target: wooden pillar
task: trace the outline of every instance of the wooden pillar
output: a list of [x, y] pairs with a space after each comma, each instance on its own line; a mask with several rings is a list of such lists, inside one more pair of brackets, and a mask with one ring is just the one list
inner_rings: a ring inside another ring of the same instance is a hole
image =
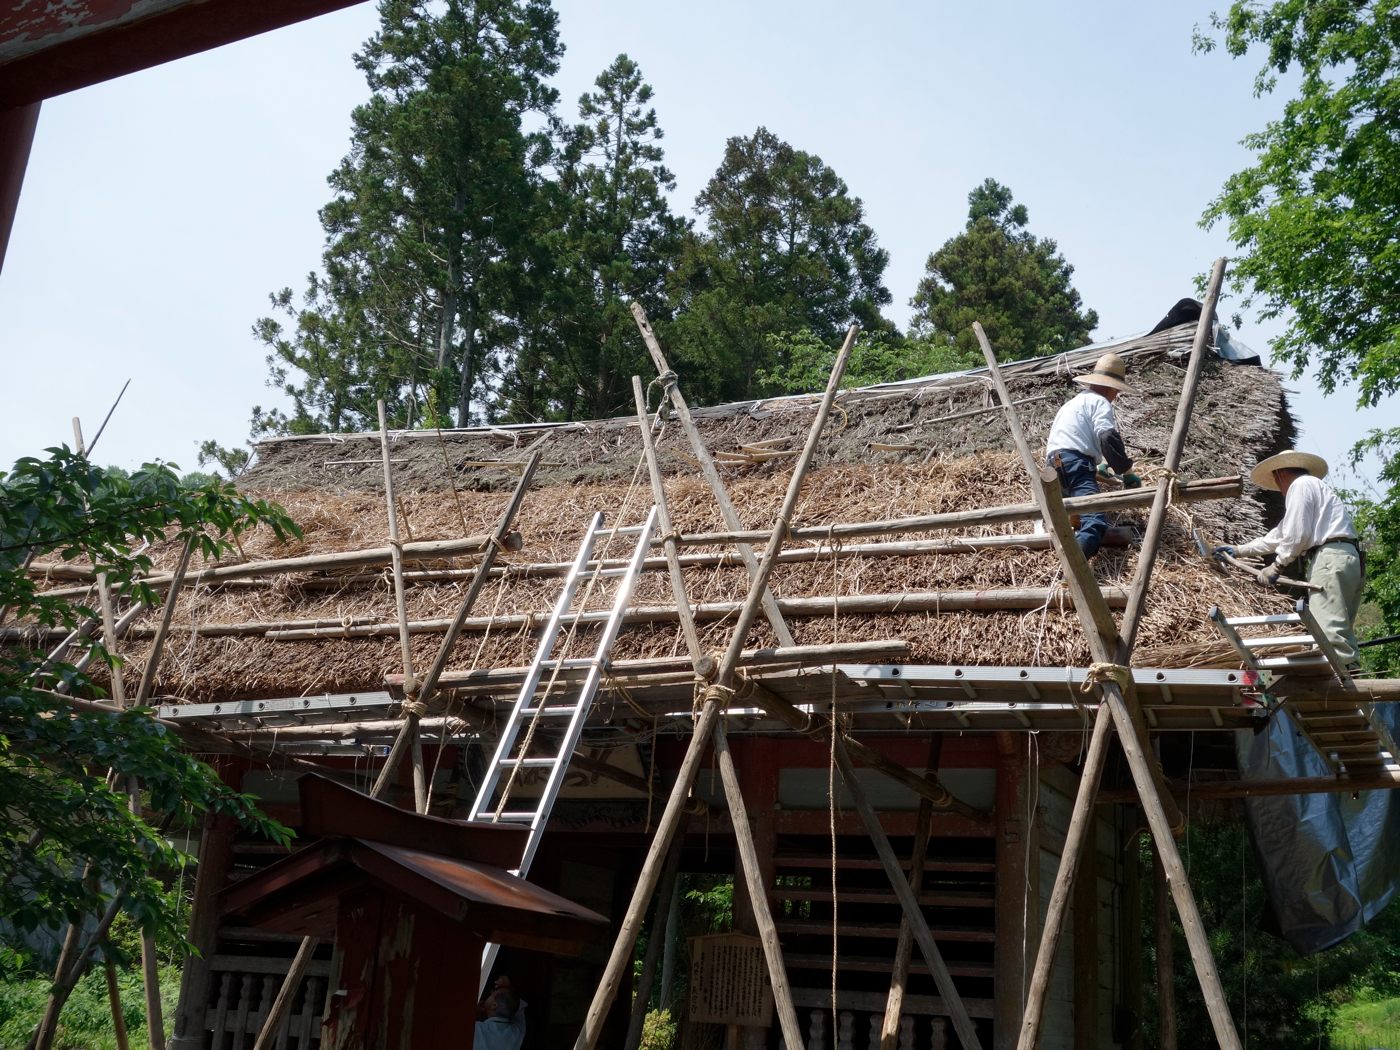
[[203, 1050], [206, 1044], [204, 1024], [211, 977], [209, 961], [216, 948], [220, 913], [217, 896], [226, 884], [233, 859], [234, 824], [231, 818], [209, 814], [205, 817], [198, 853], [195, 892], [187, 937], [199, 954], [186, 957], [182, 969], [180, 991], [169, 1050]]
[[1158, 1050], [1176, 1050], [1177, 1042], [1173, 975], [1174, 965], [1173, 934], [1168, 898], [1170, 892], [1164, 864], [1159, 850], [1154, 847], [1154, 889], [1153, 896], [1155, 921], [1157, 1002], [1159, 1025]]
[[[778, 796], [779, 752], [780, 742], [774, 738], [752, 738], [733, 742], [731, 747], [749, 819], [749, 823], [759, 865], [759, 879], [764, 887], [771, 887], [775, 876], [776, 826], [774, 811]], [[753, 935], [760, 935], [759, 923], [740, 859], [736, 851], [734, 890], [734, 930]], [[767, 1045], [766, 1030], [749, 1027], [741, 1030], [738, 1045], [746, 1050], [757, 1050]]]
[[[1074, 886], [1073, 917], [1074, 1043], [1078, 1050], [1098, 1050], [1099, 1008], [1098, 879], [1097, 818], [1087, 830], [1085, 847]], [[1096, 819], [1099, 810], [1091, 811]]]
[[995, 986], [994, 1047], [998, 1050], [1015, 1048], [1024, 1002], [1027, 977], [1026, 956], [1035, 952], [1039, 934], [1038, 851], [1034, 815], [1027, 812], [1028, 800], [1027, 782], [1029, 734], [999, 732], [995, 815], [996, 833]]
[[35, 102], [28, 105], [9, 109], [0, 109], [0, 272], [2, 272], [9, 238], [17, 211], [19, 198], [40, 110], [40, 102]]
[[[1135, 822], [1124, 837], [1123, 858], [1123, 906], [1120, 911], [1119, 940], [1118, 946], [1122, 976], [1120, 1001], [1117, 1005], [1117, 1038], [1125, 1050], [1143, 1050], [1143, 961], [1145, 948], [1142, 924], [1142, 884], [1139, 854], [1139, 831]], [[1135, 815], [1130, 808], [1128, 814]]]

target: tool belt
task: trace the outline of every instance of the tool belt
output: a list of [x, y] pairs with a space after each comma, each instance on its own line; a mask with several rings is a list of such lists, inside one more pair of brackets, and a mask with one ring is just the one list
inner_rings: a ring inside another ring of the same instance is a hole
[[1352, 546], [1355, 550], [1361, 565], [1363, 576], [1365, 571], [1365, 558], [1364, 553], [1361, 549], [1357, 538], [1348, 536], [1337, 536], [1326, 539], [1321, 543], [1305, 551], [1303, 557], [1310, 571], [1317, 555], [1326, 546], [1339, 543]]

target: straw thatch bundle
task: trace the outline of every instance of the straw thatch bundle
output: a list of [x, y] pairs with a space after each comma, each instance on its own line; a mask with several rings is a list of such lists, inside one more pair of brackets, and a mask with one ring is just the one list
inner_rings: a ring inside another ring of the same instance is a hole
[[[191, 701], [297, 695], [374, 688], [402, 669], [390, 573], [363, 570], [278, 576], [182, 593], [156, 692]], [[505, 567], [571, 560], [589, 516], [602, 509], [610, 522], [639, 522], [652, 503], [635, 418], [587, 424], [398, 435], [391, 446], [404, 540], [445, 539], [490, 531], [506, 503], [524, 448], [537, 443], [545, 461], [516, 521], [525, 547], [499, 560]], [[1028, 502], [1031, 492], [985, 381], [973, 375], [843, 394], [808, 476], [795, 526], [826, 525]], [[305, 530], [304, 540], [278, 546], [265, 534], [243, 540], [243, 555], [251, 559], [384, 546], [387, 533], [378, 440], [348, 436], [269, 441], [242, 486], [282, 503]], [[1280, 609], [1287, 599], [1266, 594], [1243, 576], [1227, 579], [1199, 558], [1189, 532], [1195, 526], [1213, 544], [1262, 532], [1270, 509], [1252, 492], [1241, 499], [1173, 507], [1138, 644], [1138, 664], [1180, 666], [1227, 660], [1205, 616], [1212, 603], [1236, 612]], [[1083, 665], [1089, 653], [1067, 597], [1016, 610], [792, 616], [788, 623], [798, 644], [901, 637], [912, 643], [911, 662], [931, 664]], [[1052, 553], [1021, 548], [895, 557], [862, 555], [849, 543], [827, 547], [815, 560], [778, 566], [771, 585], [777, 598], [1052, 588], [1059, 573]], [[1279, 380], [1266, 369], [1210, 361], [1203, 378], [1180, 476], [1187, 480], [1236, 474], [1292, 438]], [[720, 468], [745, 527], [767, 530], [781, 501], [793, 460], [779, 452], [801, 448], [816, 399], [796, 398], [697, 411], [697, 423], [711, 452], [732, 454]], [[1120, 425], [1150, 487], [1167, 444], [1194, 325], [1124, 346], [1136, 392], [1116, 403]], [[413, 638], [414, 665], [421, 674], [443, 637], [440, 621], [452, 617], [469, 583], [470, 558], [411, 566], [407, 616], [421, 626]], [[682, 534], [725, 529], [678, 424], [666, 423], [658, 444], [673, 522]], [[1068, 357], [1013, 368], [1007, 378], [1033, 443], [1041, 445], [1057, 406], [1076, 390], [1068, 371], [1079, 359]], [[449, 667], [519, 667], [529, 662], [536, 642], [518, 619], [462, 633]], [[546, 612], [559, 591], [559, 576], [508, 570], [483, 590], [475, 617]], [[748, 588], [743, 568], [707, 565], [686, 569], [686, 587], [694, 603], [741, 602]], [[628, 626], [614, 657], [685, 655], [678, 626], [672, 622]], [[1137, 547], [1106, 548], [1092, 563], [1102, 585], [1128, 585]], [[664, 570], [644, 575], [633, 605], [670, 606], [674, 602]], [[912, 540], [1031, 531], [1031, 522], [894, 538]], [[733, 613], [701, 623], [702, 641], [713, 650], [727, 644]], [[140, 662], [150, 645], [152, 617], [122, 647], [129, 659]], [[749, 645], [773, 645], [772, 633], [760, 616]], [[595, 587], [589, 606], [605, 607], [611, 597], [611, 582]], [[592, 631], [579, 628], [575, 656], [592, 650]], [[625, 558], [631, 544], [619, 536], [604, 555]], [[287, 641], [279, 634], [309, 628], [323, 634]], [[158, 553], [158, 563], [174, 563], [171, 550]]]

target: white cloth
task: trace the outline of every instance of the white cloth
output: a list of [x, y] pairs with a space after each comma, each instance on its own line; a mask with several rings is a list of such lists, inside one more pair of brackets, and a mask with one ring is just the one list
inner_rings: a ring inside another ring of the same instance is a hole
[[1346, 537], [1355, 538], [1357, 533], [1347, 508], [1331, 488], [1322, 481], [1309, 475], [1295, 477], [1289, 486], [1285, 498], [1285, 514], [1279, 524], [1262, 537], [1235, 547], [1236, 555], [1265, 555], [1273, 552], [1276, 564], [1282, 566], [1294, 560], [1299, 554], [1328, 540]]
[[1057, 451], [1075, 451], [1093, 457], [1097, 463], [1104, 459], [1100, 441], [1101, 436], [1117, 429], [1116, 417], [1108, 399], [1090, 389], [1078, 394], [1061, 407], [1055, 417], [1047, 439], [1046, 456]]
[[475, 1028], [473, 1050], [520, 1050], [524, 1041], [525, 1031], [524, 1002], [511, 1018], [493, 1017], [483, 1021], [476, 1021]]

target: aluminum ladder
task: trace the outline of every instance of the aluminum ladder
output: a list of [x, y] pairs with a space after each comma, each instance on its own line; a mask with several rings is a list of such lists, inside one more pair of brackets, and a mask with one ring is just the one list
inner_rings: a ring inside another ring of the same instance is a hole
[[[1217, 605], [1210, 610], [1210, 618], [1223, 637], [1238, 651], [1245, 666], [1255, 672], [1265, 690], [1277, 676], [1288, 674], [1314, 675], [1331, 673], [1349, 696], [1338, 700], [1293, 701], [1288, 706], [1294, 722], [1338, 776], [1359, 776], [1397, 770], [1399, 752], [1387, 726], [1377, 717], [1373, 703], [1362, 701], [1352, 678], [1312, 614], [1305, 599], [1298, 600], [1293, 613], [1227, 618]], [[1236, 628], [1258, 626], [1278, 627], [1290, 633], [1243, 638]], [[1299, 653], [1267, 655], [1269, 650], [1307, 646]]]
[[[580, 740], [595, 695], [658, 525], [658, 509], [653, 506], [643, 525], [611, 529], [612, 534], [636, 536], [636, 546], [626, 567], [589, 566], [605, 519], [602, 511], [593, 515], [541, 638], [538, 648], [506, 722], [468, 817], [472, 821], [527, 825], [530, 830], [521, 859], [513, 874], [526, 876], [539, 845], [572, 756]], [[594, 655], [580, 659], [554, 655], [562, 626], [598, 622], [598, 614], [573, 608], [581, 582], [614, 577], [620, 580]], [[508, 809], [513, 782], [523, 770], [548, 770], [545, 786], [537, 798]], [[551, 687], [557, 675], [584, 670], [583, 682], [573, 685], [573, 675], [568, 675], [567, 700], [550, 704]], [[488, 943], [483, 954], [481, 976], [483, 993], [499, 946]], [[546, 674], [550, 675], [542, 695], [536, 695]], [[542, 741], [535, 734], [541, 727], [547, 730]]]

